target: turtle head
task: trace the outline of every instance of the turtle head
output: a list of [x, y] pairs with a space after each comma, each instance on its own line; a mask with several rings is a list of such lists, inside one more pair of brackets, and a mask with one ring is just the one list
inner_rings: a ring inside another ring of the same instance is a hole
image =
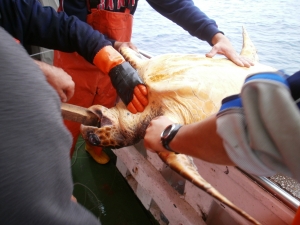
[[98, 122], [97, 126], [89, 126], [81, 125], [80, 131], [85, 141], [95, 146], [119, 148], [135, 144], [140, 140], [138, 133], [135, 129], [136, 115], [132, 114], [125, 107], [113, 107], [109, 109], [103, 106], [99, 105], [94, 105], [89, 108], [89, 111], [96, 115], [98, 118]]

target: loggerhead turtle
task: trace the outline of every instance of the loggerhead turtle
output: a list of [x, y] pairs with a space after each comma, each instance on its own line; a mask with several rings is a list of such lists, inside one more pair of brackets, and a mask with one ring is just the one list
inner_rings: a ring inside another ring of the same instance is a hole
[[[135, 144], [144, 138], [146, 128], [151, 120], [156, 117], [162, 115], [169, 117], [172, 121], [182, 124], [188, 124], [200, 121], [218, 111], [221, 105], [221, 100], [225, 97], [234, 94], [239, 93], [246, 76], [253, 73], [265, 71], [277, 71], [273, 68], [259, 63], [256, 50], [245, 29], [243, 27], [243, 47], [240, 54], [253, 60], [255, 65], [249, 68], [239, 67], [229, 60], [225, 58], [209, 58], [194, 54], [166, 54], [147, 59], [129, 48], [125, 48], [121, 49], [121, 53], [124, 57], [138, 72], [144, 82], [147, 86], [149, 95], [149, 104], [143, 113], [132, 114], [127, 110], [125, 105], [121, 101], [114, 107], [109, 109], [99, 105], [95, 105], [89, 108], [92, 113], [96, 114], [99, 119], [99, 127], [87, 126], [81, 125], [81, 132], [84, 138], [94, 145], [119, 148]], [[256, 220], [237, 207], [222, 195], [200, 176], [192, 162], [190, 157], [181, 154], [167, 153], [160, 153], [159, 156], [173, 169], [179, 173], [185, 178], [250, 221], [256, 224], [260, 224]]]

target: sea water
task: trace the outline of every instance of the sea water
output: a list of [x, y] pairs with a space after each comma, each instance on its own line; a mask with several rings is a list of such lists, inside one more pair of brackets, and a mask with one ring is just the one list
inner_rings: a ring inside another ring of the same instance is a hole
[[[194, 3], [209, 17], [215, 20], [220, 30], [224, 32], [238, 53], [242, 47], [242, 26], [245, 27], [258, 52], [260, 63], [268, 65], [280, 70], [284, 70], [289, 76], [300, 69], [300, 0], [195, 0]], [[134, 16], [134, 24], [132, 41], [137, 47], [153, 56], [166, 53], [191, 53], [204, 54], [210, 51], [211, 47], [208, 43], [191, 36], [189, 33], [157, 12], [144, 0], [140, 0], [137, 10]]]

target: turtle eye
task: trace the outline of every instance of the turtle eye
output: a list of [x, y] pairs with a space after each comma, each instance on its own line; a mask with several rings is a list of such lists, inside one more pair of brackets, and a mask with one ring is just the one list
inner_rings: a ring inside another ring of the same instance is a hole
[[88, 139], [90, 143], [96, 146], [100, 145], [100, 140], [98, 136], [93, 133], [89, 133], [91, 134], [88, 134]]

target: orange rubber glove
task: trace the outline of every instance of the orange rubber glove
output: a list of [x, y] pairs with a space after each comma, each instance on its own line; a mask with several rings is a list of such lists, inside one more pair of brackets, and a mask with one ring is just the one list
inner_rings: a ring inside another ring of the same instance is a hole
[[94, 58], [93, 63], [104, 73], [109, 75], [111, 79], [113, 85], [122, 101], [124, 102], [128, 110], [132, 113], [142, 112], [148, 104], [148, 92], [146, 87], [139, 76], [136, 70], [122, 57], [120, 53], [115, 50], [112, 46], [106, 46], [98, 52]]

